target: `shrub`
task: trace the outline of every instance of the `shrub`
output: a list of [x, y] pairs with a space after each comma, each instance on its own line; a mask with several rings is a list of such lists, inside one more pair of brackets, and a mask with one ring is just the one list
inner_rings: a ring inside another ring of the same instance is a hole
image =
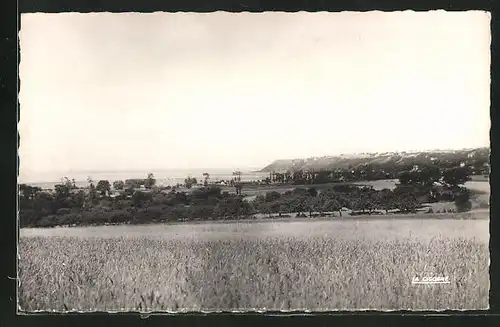
[[314, 187], [309, 188], [307, 189], [307, 193], [311, 196], [316, 197], [318, 194], [318, 192], [316, 188]]
[[137, 223], [149, 223], [158, 220], [160, 220], [164, 212], [163, 211], [161, 207], [160, 207], [154, 206], [156, 207], [151, 207], [140, 209], [135, 212], [132, 217], [132, 222]]
[[111, 215], [108, 220], [109, 223], [121, 223], [125, 222], [132, 221], [133, 217], [131, 213], [125, 210], [119, 210], [121, 211], [113, 212]]
[[64, 215], [70, 214], [71, 213], [71, 209], [69, 208], [61, 208], [59, 209], [58, 209], [56, 214], [59, 216]]
[[125, 183], [123, 181], [117, 180], [119, 181], [114, 181], [113, 184], [113, 188], [116, 190], [123, 190], [125, 186]]
[[200, 218], [204, 218], [204, 219], [212, 217], [213, 215], [214, 210], [215, 206], [209, 205], [197, 205], [189, 208], [189, 213], [190, 218], [196, 218], [196, 219]]
[[23, 209], [19, 211], [19, 224], [21, 228], [26, 227], [28, 227], [36, 224], [39, 219], [39, 217], [34, 210], [27, 209]]
[[464, 203], [456, 203], [458, 213], [459, 212], [466, 212], [471, 210], [472, 206], [472, 205], [471, 201], [467, 201]]
[[269, 191], [271, 192], [267, 192], [265, 196], [265, 202], [272, 202], [277, 200], [280, 199], [281, 195], [279, 192], [273, 191]]
[[54, 223], [55, 217], [54, 215], [51, 215], [43, 217], [36, 223], [37, 228], [38, 227], [52, 227]]
[[462, 189], [455, 197], [455, 205], [458, 212], [463, 212], [470, 211], [472, 207], [472, 204], [470, 200], [470, 192], [466, 189]]
[[152, 201], [152, 195], [153, 194], [144, 192], [138, 191], [132, 195], [132, 202], [134, 206], [138, 207], [142, 207], [148, 203]]
[[71, 213], [63, 216], [59, 217], [59, 220], [61, 224], [66, 225], [80, 224], [82, 221], [82, 215], [77, 213]]

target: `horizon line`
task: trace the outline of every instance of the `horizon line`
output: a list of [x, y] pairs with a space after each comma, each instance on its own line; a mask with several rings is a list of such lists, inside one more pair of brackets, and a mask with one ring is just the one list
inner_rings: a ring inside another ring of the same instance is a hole
[[[352, 152], [311, 156], [300, 156], [277, 159], [273, 159], [267, 164], [262, 167], [251, 167], [249, 166], [245, 167], [241, 165], [242, 168], [228, 167], [216, 167], [208, 168], [198, 167], [184, 168], [180, 167], [176, 168], [136, 168], [138, 169], [132, 168], [108, 169], [101, 170], [97, 169], [67, 170], [40, 171], [29, 169], [26, 170], [38, 173], [45, 174], [56, 173], [67, 173], [71, 172], [80, 173], [103, 173], [126, 172], [144, 172], [145, 174], [156, 171], [187, 171], [192, 170], [196, 171], [209, 170], [250, 170], [250, 172], [257, 172], [276, 161], [291, 160], [297, 160], [313, 158], [330, 157], [334, 157], [350, 155], [373, 154], [400, 153], [437, 152], [460, 151], [483, 149], [490, 149], [490, 145], [483, 145], [483, 146], [456, 148], [439, 148], [420, 150], [416, 149], [398, 150], [371, 152], [363, 151], [365, 152]], [[18, 173], [22, 170], [19, 168]]]

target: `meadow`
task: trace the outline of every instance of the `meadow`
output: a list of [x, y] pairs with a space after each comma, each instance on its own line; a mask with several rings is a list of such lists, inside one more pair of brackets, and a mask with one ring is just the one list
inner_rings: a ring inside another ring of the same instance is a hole
[[[489, 222], [487, 214], [479, 214], [478, 219], [371, 219], [297, 221], [290, 222], [214, 223], [36, 229], [21, 229], [19, 248], [19, 306], [22, 311], [185, 311], [252, 310], [256, 309], [279, 310], [305, 310], [376, 309], [387, 310], [410, 309], [415, 310], [488, 309], [489, 275], [488, 271], [489, 253]], [[424, 273], [433, 276], [448, 276], [451, 284], [429, 285], [414, 285], [411, 278]]]

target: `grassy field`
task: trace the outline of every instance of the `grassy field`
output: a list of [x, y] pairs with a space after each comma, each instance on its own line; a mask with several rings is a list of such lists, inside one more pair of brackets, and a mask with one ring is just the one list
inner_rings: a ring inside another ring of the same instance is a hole
[[[215, 223], [39, 229], [21, 229], [19, 249], [19, 304], [22, 310], [136, 311], [233, 310], [267, 309], [272, 310], [401, 309], [425, 310], [456, 309], [483, 309], [488, 307], [489, 276], [488, 271], [489, 220], [414, 219], [394, 219], [236, 223]], [[448, 276], [451, 283], [438, 285], [412, 285], [412, 278], [423, 273], [433, 276]]]

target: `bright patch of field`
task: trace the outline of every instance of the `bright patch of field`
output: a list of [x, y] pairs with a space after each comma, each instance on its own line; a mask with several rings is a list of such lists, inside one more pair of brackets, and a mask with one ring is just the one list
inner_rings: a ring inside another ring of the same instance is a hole
[[483, 175], [472, 175], [471, 178], [472, 181], [487, 182], [489, 182], [489, 178], [487, 175], [486, 177]]
[[[19, 302], [22, 310], [118, 310], [221, 310], [264, 308], [277, 310], [394, 309], [476, 309], [488, 307], [489, 276], [488, 271], [488, 220], [409, 219], [403, 220], [381, 220], [268, 222], [255, 223], [193, 224], [37, 229], [21, 230], [20, 245]], [[423, 272], [450, 277], [451, 284], [438, 285], [411, 285], [412, 277]]]
[[356, 182], [353, 184], [371, 186], [375, 189], [377, 190], [388, 189], [392, 190], [396, 188], [396, 184], [398, 183], [398, 179], [390, 179], [386, 180], [367, 181], [361, 182]]
[[[489, 181], [482, 176], [471, 176], [471, 181], [466, 182], [464, 186], [472, 190], [473, 190], [490, 194], [490, 186]], [[398, 182], [398, 179], [390, 179], [386, 180], [380, 180], [372, 181], [356, 182], [353, 184], [364, 185], [368, 185], [373, 186], [373, 188], [377, 190], [381, 190], [385, 188], [390, 189], [395, 189]]]
[[465, 185], [468, 188], [475, 191], [483, 193], [489, 195], [490, 193], [490, 183], [487, 181], [477, 181], [471, 180], [473, 181], [466, 182]]

